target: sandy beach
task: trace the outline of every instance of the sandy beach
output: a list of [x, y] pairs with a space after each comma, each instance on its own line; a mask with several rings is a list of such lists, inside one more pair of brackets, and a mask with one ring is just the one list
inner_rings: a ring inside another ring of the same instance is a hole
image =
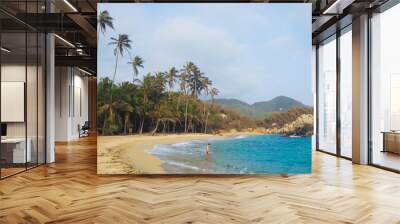
[[217, 135], [205, 134], [174, 134], [150, 136], [151, 135], [139, 135], [117, 136], [98, 136], [97, 170], [98, 174], [164, 174], [165, 172], [162, 166], [162, 162], [156, 157], [151, 155], [149, 151], [157, 145], [162, 144], [173, 144], [193, 140], [202, 140], [212, 138], [220, 138], [243, 135], [254, 135], [259, 133], [251, 132], [235, 132], [231, 133], [225, 133]]

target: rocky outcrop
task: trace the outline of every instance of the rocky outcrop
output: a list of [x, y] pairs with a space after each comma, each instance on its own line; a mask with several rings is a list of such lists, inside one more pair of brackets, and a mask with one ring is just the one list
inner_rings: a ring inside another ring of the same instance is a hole
[[292, 135], [301, 136], [309, 136], [313, 134], [313, 123], [314, 119], [312, 114], [301, 114], [295, 121], [286, 124], [282, 127], [281, 128], [273, 127], [266, 130], [267, 133], [276, 134]]

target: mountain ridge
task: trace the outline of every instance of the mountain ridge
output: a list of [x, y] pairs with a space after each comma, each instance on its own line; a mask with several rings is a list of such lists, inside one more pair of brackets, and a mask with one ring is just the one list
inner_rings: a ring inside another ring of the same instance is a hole
[[219, 98], [215, 99], [215, 103], [223, 107], [237, 112], [243, 116], [253, 119], [258, 120], [264, 119], [268, 115], [273, 112], [285, 112], [294, 107], [308, 107], [308, 106], [292, 98], [285, 96], [280, 95], [271, 99], [272, 100], [262, 101], [256, 102], [252, 104], [249, 104], [240, 100], [233, 98]]

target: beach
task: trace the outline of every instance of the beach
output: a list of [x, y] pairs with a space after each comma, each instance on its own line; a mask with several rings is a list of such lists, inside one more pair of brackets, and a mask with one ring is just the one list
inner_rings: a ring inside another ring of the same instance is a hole
[[243, 135], [255, 135], [260, 133], [252, 132], [227, 132], [216, 135], [195, 133], [183, 134], [173, 134], [150, 136], [152, 135], [137, 135], [115, 136], [98, 136], [97, 170], [98, 174], [164, 174], [165, 172], [162, 166], [162, 162], [156, 157], [150, 154], [149, 150], [153, 149], [156, 145], [165, 144], [172, 144], [194, 140], [202, 140], [229, 137]]

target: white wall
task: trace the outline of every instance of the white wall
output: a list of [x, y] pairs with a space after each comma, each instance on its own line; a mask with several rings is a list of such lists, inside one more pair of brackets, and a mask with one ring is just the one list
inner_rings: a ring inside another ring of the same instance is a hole
[[[40, 67], [22, 64], [12, 63], [6, 63], [1, 66], [1, 82], [22, 82], [26, 84], [26, 108], [25, 106], [25, 102], [22, 102], [22, 108], [1, 107], [2, 113], [20, 113], [24, 114], [26, 111], [26, 120], [23, 119], [19, 122], [7, 122], [7, 138], [24, 138], [25, 134], [29, 140], [30, 147], [32, 152], [32, 161], [35, 162], [37, 157], [40, 163], [44, 163], [45, 137], [45, 132], [44, 125], [45, 127], [44, 104], [44, 95], [45, 91], [43, 87], [44, 86], [42, 68]], [[24, 89], [20, 90], [20, 94], [24, 94]], [[2, 98], [7, 97], [7, 95], [2, 95]], [[13, 111], [11, 110], [21, 110], [19, 111]], [[4, 94], [3, 89], [2, 90], [2, 94]]]
[[[24, 63], [24, 65], [12, 64], [1, 65], [1, 81], [12, 81], [25, 82], [26, 68]], [[25, 122], [8, 122], [7, 125], [7, 137], [25, 137], [25, 126], [26, 126]], [[1, 110], [7, 110], [7, 108], [1, 108]], [[30, 67], [28, 67], [28, 70], [30, 70]]]
[[[27, 107], [28, 134], [28, 138], [30, 133], [29, 130], [36, 130], [36, 122], [37, 118], [36, 111], [37, 104], [36, 87], [36, 81], [31, 77], [31, 73], [36, 75], [36, 66], [28, 66], [16, 64], [3, 64], [1, 68], [1, 82], [22, 82], [27, 83], [25, 79], [27, 71], [28, 75], [27, 99]], [[7, 122], [7, 131], [8, 137], [25, 137], [25, 130], [26, 122]], [[9, 108], [0, 108], [3, 110], [9, 110]], [[28, 88], [33, 86], [35, 88]], [[24, 108], [21, 109], [24, 110]]]
[[78, 125], [83, 125], [85, 121], [88, 121], [88, 78], [84, 76], [84, 74], [75, 68], [67, 67], [56, 67], [56, 80], [55, 84], [56, 88], [55, 95], [55, 141], [68, 141], [79, 138]]

